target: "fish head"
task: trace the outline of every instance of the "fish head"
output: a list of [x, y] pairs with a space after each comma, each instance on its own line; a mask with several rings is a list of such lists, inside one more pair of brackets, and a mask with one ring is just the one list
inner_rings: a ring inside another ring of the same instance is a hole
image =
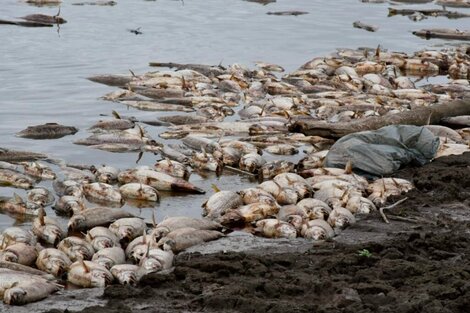
[[47, 262], [46, 265], [47, 272], [52, 274], [57, 277], [59, 277], [66, 273], [67, 269], [67, 265], [62, 260], [58, 259], [54, 259]]
[[15, 253], [11, 251], [4, 251], [0, 256], [0, 260], [9, 262], [16, 263], [18, 262], [18, 255]]
[[23, 189], [30, 189], [33, 187], [32, 182], [31, 180], [26, 178], [20, 177], [19, 177], [15, 179], [14, 184], [14, 185], [19, 187]]
[[158, 227], [152, 231], [151, 236], [155, 242], [158, 242], [161, 238], [165, 237], [169, 232], [170, 234], [170, 229], [167, 227], [162, 226]]
[[95, 250], [102, 250], [102, 249], [114, 247], [114, 243], [111, 239], [103, 237], [99, 237], [101, 238], [96, 238], [92, 240], [92, 246], [98, 248]]
[[314, 226], [307, 229], [307, 230], [305, 233], [304, 237], [309, 238], [315, 240], [323, 240], [327, 239], [327, 234], [325, 230], [323, 228]]
[[108, 270], [112, 268], [115, 264], [114, 265], [114, 261], [106, 257], [101, 257], [93, 261], [100, 265], [108, 269]]
[[349, 219], [345, 216], [344, 216], [340, 215], [342, 216], [337, 216], [335, 220], [334, 221], [334, 226], [340, 229], [343, 229], [347, 227], [350, 223]]
[[91, 286], [94, 287], [98, 287], [102, 288], [108, 285], [112, 282], [113, 279], [105, 272], [100, 270], [92, 270], [91, 273]]
[[134, 232], [132, 227], [128, 226], [120, 226], [118, 232], [118, 236], [121, 242], [123, 243], [128, 242], [133, 239], [133, 234]]
[[159, 271], [163, 269], [161, 262], [153, 258], [149, 257], [146, 257], [140, 261], [140, 266], [148, 272], [146, 273], [150, 273]]
[[129, 285], [134, 287], [137, 285], [138, 281], [136, 273], [130, 271], [126, 271], [119, 274], [118, 277], [119, 282], [123, 285]]
[[68, 227], [69, 231], [72, 230], [78, 230], [85, 229], [86, 227], [86, 220], [84, 216], [82, 215], [73, 215], [71, 219], [70, 219], [68, 223]]
[[51, 244], [55, 246], [60, 242], [63, 236], [62, 231], [59, 229], [55, 227], [46, 227], [44, 232], [43, 235], [46, 242]]
[[137, 263], [139, 263], [145, 256], [146, 255], [148, 246], [143, 244], [141, 245], [139, 245], [134, 248], [130, 255], [130, 258], [134, 260]]
[[109, 184], [111, 184], [113, 182], [114, 178], [111, 173], [99, 173], [96, 177], [98, 182]]
[[6, 304], [13, 305], [17, 305], [26, 304], [26, 298], [27, 292], [21, 287], [15, 286], [5, 291], [4, 296], [4, 301]]
[[42, 170], [41, 176], [42, 178], [48, 180], [54, 180], [56, 178], [56, 174], [51, 170], [46, 168]]
[[286, 222], [287, 222], [295, 227], [295, 229], [299, 232], [301, 229], [304, 222], [304, 219], [299, 215], [290, 215], [286, 218]]

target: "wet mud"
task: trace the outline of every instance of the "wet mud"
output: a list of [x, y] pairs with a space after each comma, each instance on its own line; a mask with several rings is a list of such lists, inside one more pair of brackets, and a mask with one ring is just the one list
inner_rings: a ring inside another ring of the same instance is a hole
[[[470, 307], [470, 154], [441, 158], [421, 168], [408, 168], [400, 171], [394, 176], [411, 179], [417, 188], [407, 194], [408, 200], [395, 208], [385, 211], [391, 223], [386, 225], [378, 213], [367, 216], [331, 241], [315, 245], [306, 241], [270, 246], [269, 241], [259, 248], [245, 236], [229, 236], [215, 246], [203, 246], [179, 255], [173, 272], [169, 274], [158, 274], [145, 280], [142, 287], [111, 286], [105, 289], [102, 299], [108, 301], [107, 306], [92, 306], [79, 311], [84, 313], [131, 312], [360, 312], [467, 312]], [[247, 249], [230, 250], [230, 241], [246, 244]], [[390, 203], [402, 199], [403, 195], [389, 200]], [[66, 312], [62, 309], [52, 309], [49, 312]]]

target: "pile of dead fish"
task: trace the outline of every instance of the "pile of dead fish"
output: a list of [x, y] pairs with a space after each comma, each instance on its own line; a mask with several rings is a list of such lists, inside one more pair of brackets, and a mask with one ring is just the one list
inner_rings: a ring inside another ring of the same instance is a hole
[[[294, 171], [295, 164], [286, 160], [270, 160], [272, 155], [290, 155], [298, 153], [302, 145], [307, 153], [320, 152], [325, 155], [332, 141], [326, 138], [289, 133], [288, 126], [291, 122], [308, 118], [314, 118], [331, 122], [346, 122], [364, 117], [387, 115], [444, 102], [470, 94], [470, 48], [465, 46], [438, 51], [420, 51], [410, 55], [403, 53], [385, 51], [381, 49], [342, 49], [327, 57], [314, 58], [295, 71], [280, 78], [274, 73], [285, 71], [281, 66], [260, 62], [255, 63], [259, 69], [251, 70], [236, 63], [228, 67], [194, 64], [160, 63], [152, 62], [151, 66], [168, 67], [177, 69], [152, 72], [141, 75], [102, 75], [91, 77], [92, 81], [122, 88], [103, 97], [141, 110], [154, 111], [179, 111], [184, 113], [163, 116], [153, 121], [139, 121], [151, 125], [168, 127], [158, 135], [164, 139], [181, 139], [183, 144], [150, 145], [164, 157], [200, 170], [208, 170], [220, 173], [222, 168], [234, 168], [269, 179], [280, 173]], [[410, 76], [424, 77], [446, 75], [452, 79], [443, 84], [424, 84], [417, 86]], [[100, 145], [104, 140], [88, 142], [110, 150], [126, 150], [124, 146]], [[151, 139], [139, 133], [137, 137], [145, 142], [147, 148]], [[463, 123], [460, 135], [468, 134], [468, 123]], [[119, 123], [131, 124], [132, 118], [123, 117]], [[116, 137], [127, 138], [127, 134], [120, 132]], [[263, 151], [268, 153], [268, 158], [264, 157]], [[102, 135], [93, 135], [93, 140]], [[239, 105], [238, 112], [233, 111]]]
[[291, 238], [302, 237], [315, 240], [323, 240], [330, 239], [341, 230], [356, 222], [355, 215], [367, 214], [376, 210], [376, 206], [380, 206], [384, 204], [389, 196], [402, 194], [412, 189], [413, 185], [404, 179], [383, 178], [370, 183], [363, 177], [342, 169], [332, 168], [316, 168], [300, 172], [305, 177], [292, 173], [285, 173], [277, 175], [271, 180], [266, 181], [254, 188], [248, 188], [238, 192], [232, 191], [218, 191], [205, 202], [203, 215], [229, 228], [240, 229], [269, 238]]
[[[104, 287], [114, 282], [135, 286], [143, 276], [164, 271], [168, 272], [173, 268], [174, 254], [194, 245], [222, 237], [221, 225], [210, 220], [181, 217], [168, 218], [154, 227], [148, 227], [141, 218], [106, 208], [95, 208], [92, 215], [86, 211], [70, 220], [68, 237], [55, 219], [46, 216], [41, 208], [38, 218], [33, 221], [32, 230], [15, 227], [6, 228], [0, 236], [0, 294], [6, 304], [19, 305], [40, 300], [63, 288], [62, 284], [69, 283], [83, 288]], [[73, 235], [72, 231], [82, 231], [79, 235]]]

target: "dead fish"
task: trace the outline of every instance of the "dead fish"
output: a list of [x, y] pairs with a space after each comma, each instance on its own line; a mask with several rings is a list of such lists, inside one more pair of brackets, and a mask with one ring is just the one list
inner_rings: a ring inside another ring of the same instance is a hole
[[134, 183], [140, 183], [148, 185], [158, 190], [167, 191], [176, 191], [192, 193], [203, 194], [206, 192], [183, 179], [176, 178], [164, 173], [159, 172], [149, 169], [134, 169], [132, 170], [123, 171], [119, 174], [118, 179], [121, 184]]
[[103, 207], [94, 208], [85, 210], [81, 212], [72, 216], [68, 223], [68, 227], [69, 231], [85, 231], [94, 227], [99, 226], [108, 225], [117, 220], [121, 218], [134, 217], [134, 215], [123, 210]]
[[79, 260], [90, 260], [95, 252], [93, 248], [90, 243], [81, 238], [74, 236], [69, 237], [65, 238], [57, 245], [57, 249], [58, 249], [66, 254], [72, 262]]
[[188, 164], [190, 160], [190, 158], [186, 155], [175, 149], [169, 146], [165, 145], [161, 150], [160, 152], [162, 156], [181, 163], [184, 164]]
[[96, 1], [92, 1], [82, 2], [72, 3], [72, 5], [84, 5], [109, 6], [113, 6], [117, 4], [117, 2], [116, 1], [98, 0]]
[[240, 160], [242, 156], [242, 151], [232, 147], [224, 147], [220, 150], [216, 150], [213, 154], [214, 158], [219, 160], [224, 164], [222, 165], [234, 166], [238, 166]]
[[102, 165], [104, 166], [96, 167], [92, 168], [92, 172], [95, 176], [97, 181], [103, 183], [109, 184], [113, 184], [117, 182], [118, 178], [119, 170], [113, 167]]
[[152, 231], [151, 236], [157, 241], [165, 236], [172, 231], [177, 229], [184, 228], [191, 228], [203, 230], [220, 230], [224, 227], [222, 225], [212, 220], [204, 218], [202, 219], [194, 218], [183, 216], [177, 216], [175, 217], [168, 217], [158, 224], [156, 228]]
[[271, 216], [275, 216], [279, 211], [279, 206], [262, 203], [250, 203], [252, 204], [245, 205], [228, 211], [222, 216], [217, 221], [223, 225], [236, 225], [249, 223], [258, 221], [259, 220], [267, 218]]
[[261, 168], [266, 162], [266, 160], [260, 155], [256, 153], [250, 153], [242, 156], [240, 160], [239, 167], [240, 169], [254, 174], [258, 173]]
[[163, 246], [166, 250], [158, 249], [149, 249], [147, 252], [145, 257], [141, 260], [140, 265], [147, 273], [170, 269], [173, 265], [174, 259], [174, 252], [169, 248], [176, 247], [176, 241], [171, 240], [167, 240]]
[[85, 240], [91, 244], [95, 251], [99, 251], [106, 248], [119, 247], [120, 245], [119, 239], [114, 232], [112, 232], [109, 228], [98, 226], [89, 230], [85, 236]]
[[159, 202], [159, 195], [158, 191], [154, 188], [150, 186], [144, 184], [138, 183], [127, 183], [129, 184], [122, 185], [119, 189], [122, 196], [126, 199], [133, 199], [152, 202]]
[[72, 126], [68, 126], [60, 125], [56, 123], [46, 123], [46, 124], [34, 126], [30, 126], [16, 134], [20, 137], [32, 139], [56, 139], [61, 138], [68, 135], [72, 135], [79, 131], [78, 129]]
[[46, 216], [46, 214], [43, 208], [39, 209], [38, 217], [34, 219], [33, 223], [32, 228], [33, 233], [38, 237], [38, 239], [48, 244], [54, 245], [54, 246], [58, 244], [65, 235], [58, 222], [54, 219]]
[[441, 121], [449, 125], [461, 127], [470, 127], [470, 115], [465, 115], [467, 116], [463, 116], [447, 117], [442, 119]]
[[27, 194], [27, 201], [35, 204], [39, 206], [45, 207], [51, 205], [54, 201], [54, 197], [52, 194], [47, 188], [43, 187], [35, 187], [35, 188], [28, 191]]
[[296, 16], [301, 15], [308, 14], [308, 12], [302, 11], [279, 11], [275, 12], [267, 12], [266, 14], [270, 15], [285, 16]]
[[138, 264], [145, 256], [148, 250], [153, 248], [157, 248], [157, 242], [153, 240], [153, 235], [145, 234], [136, 238], [128, 244], [125, 251], [126, 257], [132, 261]]
[[192, 173], [188, 170], [187, 166], [177, 161], [173, 161], [169, 159], [164, 159], [166, 160], [161, 160], [155, 163], [154, 167], [157, 171], [165, 173], [171, 175], [171, 176], [188, 180], [191, 174]]
[[330, 239], [334, 237], [335, 233], [331, 226], [325, 221], [321, 219], [316, 219], [309, 221], [303, 225], [301, 232], [302, 237], [309, 239], [318, 240], [325, 240]]
[[23, 199], [15, 193], [12, 198], [0, 198], [0, 210], [4, 212], [10, 213], [22, 216], [27, 215], [38, 216], [40, 206], [34, 203], [30, 202], [25, 203]]
[[317, 219], [322, 219], [326, 220], [330, 214], [332, 210], [326, 203], [320, 200], [311, 198], [307, 198], [298, 202], [297, 205], [298, 208], [305, 212], [305, 213], [309, 218], [310, 220]]
[[354, 196], [349, 198], [347, 203], [346, 205], [346, 209], [348, 209], [351, 213], [356, 214], [368, 214], [372, 212], [377, 210], [376, 207], [372, 201], [366, 198], [357, 196]]
[[4, 230], [0, 235], [0, 249], [4, 249], [9, 246], [18, 243], [24, 243], [33, 246], [35, 246], [37, 242], [37, 238], [31, 231], [27, 230], [17, 227], [9, 227]]
[[221, 143], [222, 147], [233, 148], [237, 149], [238, 150], [243, 154], [257, 153], [261, 154], [263, 152], [260, 152], [258, 148], [253, 144], [252, 143], [238, 140], [231, 140], [231, 141]]
[[282, 189], [280, 185], [275, 182], [271, 180], [268, 180], [258, 185], [258, 188], [260, 188], [266, 191], [275, 197], [277, 197], [281, 191]]
[[267, 71], [282, 72], [286, 71], [284, 69], [284, 68], [278, 65], [264, 62], [257, 61], [256, 63], [255, 61], [255, 65], [260, 68]]
[[29, 21], [46, 24], [63, 24], [67, 22], [66, 20], [59, 16], [60, 12], [60, 8], [58, 14], [53, 16], [42, 14], [33, 14], [22, 17], [20, 18]]
[[11, 186], [17, 188], [26, 189], [30, 189], [34, 186], [34, 181], [30, 178], [27, 176], [17, 172], [5, 169], [1, 169], [3, 170], [0, 170], [0, 185]]
[[225, 214], [229, 210], [238, 208], [239, 206], [243, 205], [243, 200], [241, 196], [237, 193], [232, 191], [221, 191], [216, 187], [216, 193], [211, 196], [202, 206], [203, 210], [203, 216], [211, 219], [215, 219]]
[[99, 264], [89, 261], [85, 261], [81, 260], [76, 262], [71, 265], [68, 271], [67, 277], [67, 281], [75, 285], [85, 288], [90, 288], [97, 287], [102, 288], [112, 283], [114, 278], [107, 268]]
[[0, 148], [0, 161], [12, 162], [19, 162], [34, 161], [48, 158], [48, 156], [44, 154], [40, 153], [25, 151], [12, 150], [4, 148]]
[[333, 228], [342, 229], [343, 229], [355, 223], [357, 221], [356, 220], [353, 214], [348, 210], [344, 208], [340, 207], [337, 207], [333, 210], [332, 210], [328, 218], [328, 222]]
[[11, 262], [21, 264], [27, 266], [31, 266], [36, 260], [38, 253], [36, 247], [25, 243], [15, 243], [17, 244], [10, 245], [4, 249], [0, 253], [0, 261], [7, 262]]
[[260, 173], [260, 177], [262, 180], [271, 179], [278, 175], [279, 174], [283, 173], [292, 172], [295, 170], [295, 164], [291, 162], [283, 160], [276, 160], [278, 161], [273, 161], [265, 163], [261, 168]]
[[20, 173], [22, 173], [22, 167], [18, 165], [3, 161], [0, 161], [0, 169], [5, 169], [13, 171]]
[[114, 265], [110, 270], [115, 279], [116, 280], [122, 285], [138, 286], [137, 285], [138, 283], [140, 278], [139, 276], [140, 266], [131, 264], [120, 264], [118, 265]]
[[165, 237], [161, 239], [158, 243], [159, 246], [163, 247], [163, 250], [171, 250], [175, 253], [182, 251], [192, 246], [203, 243], [208, 241], [215, 240], [224, 236], [224, 234], [218, 231], [212, 230], [202, 230], [191, 228], [181, 228], [171, 232]]
[[276, 205], [276, 199], [268, 192], [260, 188], [248, 188], [238, 192], [240, 196], [241, 196], [243, 200], [243, 204], [245, 205], [253, 203], [263, 203], [272, 205]]
[[53, 180], [56, 178], [56, 174], [47, 166], [38, 162], [31, 162], [23, 164], [25, 174], [38, 178], [46, 180]]
[[126, 242], [130, 242], [141, 234], [146, 230], [146, 225], [143, 219], [134, 217], [132, 218], [122, 218], [117, 220], [110, 225], [109, 228], [120, 240]]
[[298, 170], [303, 170], [322, 167], [323, 165], [324, 160], [328, 152], [328, 150], [324, 150], [316, 153], [311, 154], [307, 156], [298, 162], [297, 166]]
[[353, 27], [366, 30], [367, 31], [372, 32], [376, 32], [378, 29], [378, 27], [373, 25], [367, 24], [359, 21], [355, 21], [354, 23], [353, 21]]
[[438, 0], [435, 2], [437, 5], [441, 5], [445, 7], [453, 7], [466, 8], [470, 8], [470, 1], [466, 0]]
[[44, 280], [45, 281], [29, 280], [22, 280], [13, 285], [12, 287], [5, 291], [4, 296], [4, 303], [11, 305], [22, 305], [33, 302], [41, 300], [47, 297], [51, 294], [56, 292], [62, 289], [63, 287], [57, 284]]
[[370, 194], [368, 198], [377, 206], [383, 205], [388, 197], [393, 196], [399, 195], [410, 190], [414, 188], [413, 184], [405, 179], [393, 178], [383, 178], [377, 180], [370, 184], [367, 190]]
[[135, 127], [135, 122], [131, 120], [125, 119], [116, 119], [112, 120], [106, 120], [100, 121], [96, 123], [89, 128], [89, 130], [94, 131], [107, 130], [105, 131], [116, 130], [125, 130], [130, 129]]
[[62, 181], [58, 179], [54, 180], [52, 185], [54, 190], [58, 196], [62, 197], [63, 196], [73, 196], [79, 198], [83, 197], [83, 192], [82, 185], [75, 181], [71, 180], [66, 180]]
[[85, 195], [88, 199], [101, 201], [105, 202], [122, 203], [123, 201], [120, 191], [116, 188], [111, 185], [103, 183], [92, 183], [83, 185], [83, 190]]
[[[194, 112], [194, 109], [190, 107], [183, 105], [157, 102], [145, 101], [133, 101], [127, 100], [125, 101], [121, 101], [122, 104], [144, 111], [173, 111], [190, 112]], [[142, 93], [142, 90], [137, 92]]]
[[281, 221], [276, 219], [264, 219], [256, 222], [256, 231], [263, 235], [264, 237], [273, 238], [282, 238], [293, 239], [297, 237], [297, 231], [294, 226], [286, 222]]
[[299, 194], [296, 189], [289, 187], [281, 187], [281, 188], [279, 192], [276, 196], [276, 200], [279, 204], [284, 205], [296, 204], [302, 198]]
[[219, 174], [222, 172], [223, 164], [219, 159], [215, 158], [212, 154], [206, 153], [204, 149], [203, 148], [203, 152], [196, 152], [192, 157], [190, 161], [190, 164], [193, 168], [202, 170], [206, 170], [215, 172]]
[[80, 214], [80, 212], [86, 210], [86, 206], [82, 198], [77, 197], [73, 196], [62, 196], [56, 202], [53, 207], [53, 208], [58, 215], [72, 216], [72, 215], [76, 214]]
[[294, 146], [287, 144], [278, 144], [276, 145], [271, 145], [265, 148], [265, 152], [266, 151], [272, 154], [285, 155], [293, 155], [298, 153], [298, 148], [297, 150]]
[[125, 254], [123, 249], [119, 246], [114, 246], [116, 247], [105, 248], [98, 251], [93, 255], [92, 260], [94, 262], [101, 265], [109, 270], [115, 265], [122, 264], [124, 264], [126, 260], [125, 259]]
[[199, 124], [209, 122], [209, 121], [206, 117], [195, 115], [191, 115], [187, 114], [189, 115], [181, 115], [165, 116], [159, 117], [159, 120], [164, 122], [173, 124], [174, 125], [182, 125]]
[[57, 249], [52, 248], [48, 248], [40, 251], [36, 260], [36, 264], [37, 268], [47, 273], [49, 273], [57, 277], [61, 277], [68, 269], [72, 262], [67, 255], [63, 252]]
[[220, 147], [219, 143], [208, 138], [199, 136], [189, 135], [182, 139], [183, 144], [193, 149], [200, 151], [204, 150], [205, 151], [209, 153], [212, 153], [217, 150], [220, 150], [221, 147]]

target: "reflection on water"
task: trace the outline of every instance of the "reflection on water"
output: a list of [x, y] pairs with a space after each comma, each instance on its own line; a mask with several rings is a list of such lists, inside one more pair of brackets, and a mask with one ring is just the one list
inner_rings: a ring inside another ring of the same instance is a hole
[[[416, 23], [403, 16], [387, 17], [389, 4], [365, 4], [355, 0], [342, 1], [238, 0], [225, 1], [215, 0], [158, 1], [128, 0], [113, 6], [76, 6], [67, 1], [61, 6], [61, 16], [67, 20], [60, 28], [34, 28], [0, 25], [0, 137], [0, 146], [46, 153], [55, 158], [64, 159], [72, 163], [97, 164], [105, 163], [123, 169], [135, 166], [139, 153], [111, 153], [71, 144], [75, 139], [87, 137], [87, 128], [100, 119], [100, 114], [109, 115], [113, 109], [121, 114], [149, 120], [168, 113], [143, 112], [99, 99], [104, 94], [115, 89], [88, 81], [85, 77], [101, 73], [128, 73], [129, 69], [138, 74], [150, 70], [147, 63], [151, 61], [187, 63], [228, 64], [235, 62], [252, 66], [256, 60], [281, 64], [287, 71], [291, 71], [315, 56], [325, 55], [340, 47], [379, 46], [388, 49], [409, 52], [444, 42], [440, 40], [426, 41], [413, 36], [410, 31], [428, 27], [444, 27], [462, 28], [462, 20], [450, 20], [443, 18], [430, 18]], [[210, 187], [213, 182], [221, 189], [242, 189], [244, 185], [255, 184], [247, 177], [226, 171], [222, 177], [192, 175], [190, 181], [206, 190], [207, 195], [164, 195], [155, 210], [158, 221], [166, 216], [179, 215], [200, 216], [202, 203], [212, 192]], [[53, 121], [65, 125], [73, 125], [81, 130], [76, 134], [55, 140], [34, 140], [15, 137], [14, 134], [30, 125], [36, 125]], [[31, 13], [57, 14], [57, 7], [35, 7], [16, 0], [2, 0], [1, 19], [14, 19]], [[379, 32], [369, 33], [352, 27], [352, 23], [357, 20], [380, 26]], [[285, 11], [289, 10], [306, 11], [310, 14], [298, 16], [283, 16], [267, 15], [267, 11]], [[149, 208], [136, 208], [127, 205], [123, 207], [149, 219], [153, 210]], [[5, 215], [0, 215], [0, 229], [21, 222]], [[139, 165], [153, 165], [157, 157], [151, 153], [145, 153]], [[24, 197], [25, 192], [9, 188], [0, 188], [0, 196], [11, 196], [15, 191]], [[151, 135], [155, 137], [165, 128], [146, 126]], [[127, 30], [139, 28], [143, 34], [137, 36]], [[45, 187], [51, 188], [50, 183], [44, 183]]]

